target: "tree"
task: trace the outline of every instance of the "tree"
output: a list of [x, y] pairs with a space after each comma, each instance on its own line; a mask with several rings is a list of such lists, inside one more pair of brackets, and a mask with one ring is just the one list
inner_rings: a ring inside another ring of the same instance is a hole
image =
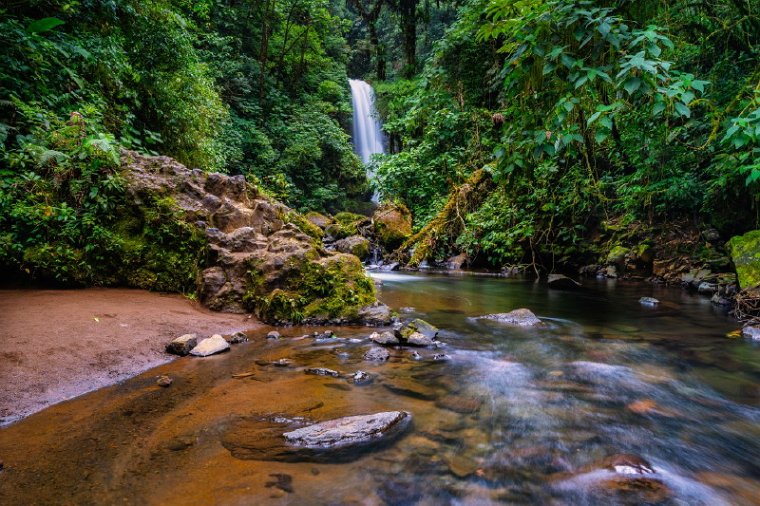
[[385, 80], [386, 76], [385, 48], [379, 41], [377, 29], [377, 21], [383, 5], [383, 0], [375, 0], [374, 4], [368, 1], [366, 6], [362, 4], [362, 0], [350, 0], [351, 4], [355, 7], [363, 21], [367, 24], [371, 46], [375, 54], [376, 62], [376, 75], [378, 80]]

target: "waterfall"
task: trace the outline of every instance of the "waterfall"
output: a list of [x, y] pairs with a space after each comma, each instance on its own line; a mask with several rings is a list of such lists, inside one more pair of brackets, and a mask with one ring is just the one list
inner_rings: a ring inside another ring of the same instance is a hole
[[[380, 122], [377, 116], [374, 105], [374, 92], [372, 88], [367, 82], [349, 78], [349, 84], [351, 89], [353, 109], [353, 140], [355, 150], [365, 164], [370, 163], [372, 154], [381, 154], [385, 152], [383, 135]], [[368, 179], [373, 180], [374, 173], [368, 169], [367, 174]], [[373, 202], [378, 202], [379, 197], [376, 193], [372, 198]]]

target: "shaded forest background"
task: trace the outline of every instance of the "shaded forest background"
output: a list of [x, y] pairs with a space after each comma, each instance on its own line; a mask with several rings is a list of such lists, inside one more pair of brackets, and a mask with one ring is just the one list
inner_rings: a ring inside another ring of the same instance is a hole
[[[347, 77], [365, 78], [375, 86], [391, 153], [373, 161], [378, 177], [373, 183], [383, 196], [411, 208], [417, 229], [425, 233], [414, 258], [442, 259], [461, 250], [489, 267], [540, 261], [550, 265], [594, 261], [596, 236], [606, 230], [686, 221], [700, 228], [716, 228], [724, 238], [757, 227], [760, 174], [760, 8], [755, 0], [670, 1], [470, 0], [285, 0], [9, 1], [0, 8], [0, 264], [68, 282], [102, 283], [103, 266], [130, 250], [119, 215], [124, 193], [118, 148], [172, 156], [194, 169], [242, 174], [268, 194], [302, 211], [361, 211], [373, 190], [350, 143], [351, 109]], [[166, 246], [156, 262], [176, 261], [165, 252], [192, 249], [193, 233], [166, 229], [168, 207], [157, 202], [148, 217], [144, 240]]]

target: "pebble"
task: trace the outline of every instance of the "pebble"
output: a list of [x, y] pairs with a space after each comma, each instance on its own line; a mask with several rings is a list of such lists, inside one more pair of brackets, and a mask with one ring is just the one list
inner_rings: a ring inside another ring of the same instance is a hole
[[158, 378], [157, 382], [156, 382], [158, 386], [164, 387], [168, 387], [173, 383], [173, 379], [168, 376], [164, 375], [163, 375]]
[[275, 331], [271, 331], [267, 334], [266, 338], [269, 339], [278, 339], [282, 336], [281, 335], [279, 332]]

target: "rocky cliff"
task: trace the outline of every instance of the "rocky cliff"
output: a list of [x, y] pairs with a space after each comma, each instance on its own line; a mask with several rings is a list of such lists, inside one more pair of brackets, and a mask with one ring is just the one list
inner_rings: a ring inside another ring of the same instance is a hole
[[197, 291], [200, 301], [211, 309], [228, 312], [252, 312], [262, 319], [274, 323], [331, 323], [335, 324], [357, 322], [376, 324], [388, 323], [388, 310], [376, 302], [373, 283], [365, 274], [358, 258], [352, 254], [326, 252], [319, 239], [321, 232], [294, 210], [261, 194], [241, 176], [232, 176], [189, 169], [171, 158], [144, 156], [124, 150], [122, 160], [130, 198], [139, 206], [143, 203], [161, 201], [175, 209], [171, 219], [182, 220], [200, 232], [205, 241], [206, 253], [201, 257], [196, 269]]

